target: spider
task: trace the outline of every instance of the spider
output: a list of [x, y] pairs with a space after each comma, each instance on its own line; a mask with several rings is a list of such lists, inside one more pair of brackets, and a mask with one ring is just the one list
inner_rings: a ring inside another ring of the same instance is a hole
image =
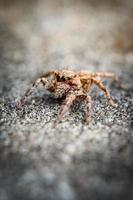
[[91, 121], [91, 97], [89, 94], [90, 88], [94, 85], [98, 86], [99, 89], [103, 91], [106, 97], [108, 98], [109, 102], [112, 106], [116, 106], [116, 105], [113, 101], [109, 92], [100, 80], [102, 79], [100, 78], [111, 78], [116, 79], [116, 77], [114, 73], [102, 72], [85, 72], [87, 71], [76, 72], [68, 70], [54, 70], [56, 71], [51, 71], [46, 73], [41, 76], [33, 83], [31, 88], [28, 89], [24, 95], [20, 100], [18, 106], [21, 110], [25, 102], [27, 97], [32, 93], [33, 89], [37, 87], [40, 83], [44, 86], [45, 86], [45, 89], [52, 93], [53, 93], [56, 98], [65, 98], [65, 99], [62, 105], [59, 113], [55, 121], [54, 122], [54, 127], [56, 127], [59, 122], [60, 122], [64, 115], [69, 109], [70, 107], [74, 102], [76, 100], [85, 102], [85, 122], [88, 123]]

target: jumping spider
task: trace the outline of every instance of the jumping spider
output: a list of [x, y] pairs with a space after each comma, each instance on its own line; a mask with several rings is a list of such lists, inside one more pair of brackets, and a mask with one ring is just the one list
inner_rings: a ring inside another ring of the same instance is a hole
[[59, 123], [64, 115], [69, 109], [72, 104], [73, 104], [75, 100], [85, 101], [86, 108], [85, 109], [85, 120], [88, 124], [89, 123], [91, 119], [91, 96], [88, 94], [91, 88], [94, 84], [98, 86], [100, 90], [102, 90], [107, 98], [108, 98], [109, 102], [112, 106], [116, 106], [115, 105], [108, 90], [105, 87], [100, 80], [100, 79], [105, 77], [107, 78], [111, 78], [116, 79], [116, 77], [113, 73], [101, 72], [84, 72], [86, 71], [76, 72], [68, 70], [54, 70], [56, 71], [51, 71], [40, 76], [33, 84], [31, 88], [27, 90], [25, 94], [21, 99], [18, 105], [21, 109], [24, 104], [26, 99], [31, 93], [33, 89], [37, 87], [41, 82], [49, 92], [53, 93], [56, 98], [65, 98], [63, 105], [62, 105], [59, 113], [54, 123], [54, 128]]

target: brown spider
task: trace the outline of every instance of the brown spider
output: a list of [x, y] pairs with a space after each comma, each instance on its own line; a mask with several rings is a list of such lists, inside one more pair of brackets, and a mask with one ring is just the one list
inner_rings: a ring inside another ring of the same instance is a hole
[[101, 72], [93, 72], [95, 73], [89, 72], [77, 72], [66, 70], [57, 70], [46, 73], [38, 78], [33, 84], [31, 88], [27, 90], [27, 91], [18, 104], [19, 108], [22, 108], [26, 99], [31, 93], [33, 89], [37, 87], [41, 82], [49, 92], [53, 93], [56, 98], [65, 98], [64, 102], [57, 117], [57, 118], [54, 123], [54, 128], [59, 123], [64, 115], [68, 110], [75, 100], [84, 100], [85, 102], [86, 107], [85, 112], [85, 120], [88, 124], [89, 123], [91, 119], [91, 98], [88, 94], [93, 84], [97, 85], [104, 93], [107, 98], [112, 106], [115, 106], [110, 94], [100, 80], [100, 79], [105, 77], [109, 78], [113, 78], [116, 79], [116, 77], [113, 73]]

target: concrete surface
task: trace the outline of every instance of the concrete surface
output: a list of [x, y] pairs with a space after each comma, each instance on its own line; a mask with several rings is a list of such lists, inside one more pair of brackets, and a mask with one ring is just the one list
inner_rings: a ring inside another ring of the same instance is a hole
[[[48, 1], [9, 1], [0, 1], [0, 200], [81, 200], [87, 200], [91, 199], [98, 200], [107, 200], [118, 199], [129, 200], [133, 199], [133, 119], [133, 104], [132, 100], [133, 94], [132, 78], [133, 74], [133, 5], [132, 0], [122, 1], [72, 1], [68, 0]], [[38, 88], [28, 99], [25, 105], [23, 112], [19, 112], [16, 108], [16, 104], [25, 91], [38, 76], [44, 72], [54, 69], [61, 69], [65, 67], [75, 70], [102, 71], [115, 72], [121, 79], [125, 89], [119, 88], [117, 83], [110, 80], [105, 80], [104, 83], [111, 93], [114, 100], [118, 105], [117, 109], [110, 107], [102, 92], [98, 91], [96, 87], [92, 90], [91, 95], [93, 100], [92, 109], [92, 121], [89, 126], [82, 127], [84, 114], [84, 104], [74, 105], [71, 110], [64, 118], [55, 130], [52, 126], [53, 121], [57, 115], [62, 101], [54, 98], [41, 88]]]

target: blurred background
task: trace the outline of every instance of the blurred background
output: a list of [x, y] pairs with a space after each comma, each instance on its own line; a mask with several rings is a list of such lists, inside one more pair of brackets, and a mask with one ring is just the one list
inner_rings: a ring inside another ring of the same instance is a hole
[[[91, 71], [102, 70], [115, 71], [118, 75], [122, 75], [124, 71], [118, 69], [118, 65], [127, 62], [127, 68], [132, 65], [133, 59], [133, 4], [132, 0], [100, 0], [102, 1], [94, 0], [44, 0], [14, 0], [10, 1], [6, 0], [0, 0], [0, 47], [1, 49], [0, 54], [3, 69], [1, 75], [3, 78], [3, 74], [8, 73], [8, 79], [11, 71], [15, 73], [14, 78], [18, 77], [20, 82], [21, 78], [25, 79], [28, 75], [30, 79], [48, 70], [67, 67], [73, 69], [86, 69]], [[6, 64], [10, 59], [14, 63], [19, 63], [13, 68], [11, 64], [5, 71]]]
[[[0, 200], [15, 200], [19, 199], [26, 200], [87, 200], [91, 199], [98, 200], [112, 200], [116, 199], [133, 200], [133, 143], [132, 93], [133, 61], [133, 0], [0, 0], [0, 132]], [[24, 114], [20, 116], [15, 107], [16, 103], [34, 79], [44, 72], [54, 69], [61, 69], [66, 68], [74, 70], [103, 71], [113, 72], [120, 76], [125, 86], [126, 91], [119, 88], [109, 80], [105, 84], [109, 88], [114, 99], [118, 104], [118, 108], [114, 109], [110, 108], [100, 92], [92, 94], [93, 101], [93, 120], [91, 125], [84, 130], [81, 135], [82, 115], [82, 109], [73, 109], [56, 130], [51, 129], [51, 125], [59, 110], [61, 103], [38, 91], [26, 104], [24, 110]]]
[[[102, 1], [94, 0], [48, 0], [22, 0], [14, 0], [10, 1], [6, 0], [0, 0], [0, 23], [1, 27], [0, 31], [1, 45], [6, 53], [5, 56], [11, 59], [25, 59], [26, 64], [29, 64], [29, 68], [34, 66], [36, 68], [41, 71], [45, 68], [47, 64], [51, 67], [58, 68], [56, 67], [66, 66], [87, 68], [88, 70], [93, 68], [90, 64], [97, 64], [101, 62], [121, 62], [125, 59], [132, 60], [133, 44], [133, 4], [132, 0], [100, 0]], [[25, 53], [24, 58], [22, 58], [22, 51]], [[126, 55], [124, 59], [122, 55]]]

